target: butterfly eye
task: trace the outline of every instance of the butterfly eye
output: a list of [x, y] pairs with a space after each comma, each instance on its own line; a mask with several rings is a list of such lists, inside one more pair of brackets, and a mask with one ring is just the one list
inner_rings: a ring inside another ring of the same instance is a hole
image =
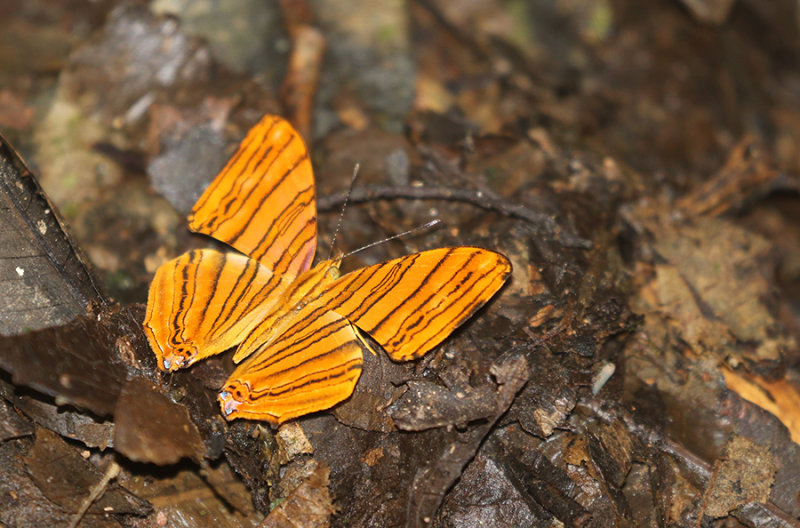
[[176, 370], [184, 366], [184, 362], [185, 358], [183, 352], [179, 348], [175, 348], [170, 355], [163, 358], [163, 365], [164, 369], [168, 371], [172, 370]]
[[183, 356], [179, 354], [175, 354], [167, 358], [165, 357], [163, 362], [165, 370], [176, 370], [182, 368], [184, 365], [185, 361]]
[[236, 411], [241, 402], [233, 398], [230, 392], [226, 391], [222, 391], [219, 395], [219, 400], [221, 404], [223, 412], [227, 417]]
[[246, 386], [243, 386], [240, 382], [236, 381], [230, 381], [224, 388], [220, 394], [220, 398], [231, 397], [241, 402], [246, 399], [249, 392]]
[[176, 359], [179, 360], [182, 365], [190, 364], [194, 359], [197, 353], [197, 349], [193, 346], [188, 344], [180, 345], [175, 351], [176, 356], [180, 356]]
[[164, 357], [162, 362], [164, 370], [176, 370], [192, 364], [197, 356], [197, 349], [194, 345], [183, 343], [174, 345], [169, 355]]
[[249, 400], [250, 392], [249, 384], [238, 381], [234, 381], [227, 384], [219, 394], [218, 398], [224, 414], [228, 416], [237, 411], [240, 406]]

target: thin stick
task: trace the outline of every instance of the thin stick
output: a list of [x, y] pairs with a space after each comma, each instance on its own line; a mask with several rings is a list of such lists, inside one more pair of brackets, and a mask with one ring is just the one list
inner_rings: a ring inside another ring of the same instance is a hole
[[88, 510], [95, 501], [104, 494], [110, 482], [119, 475], [121, 468], [113, 459], [101, 480], [93, 487], [88, 497], [83, 502], [79, 510], [72, 518], [68, 528], [76, 528]]
[[574, 234], [563, 230], [557, 225], [553, 216], [535, 211], [522, 205], [510, 203], [506, 200], [490, 196], [481, 191], [443, 187], [385, 186], [376, 186], [357, 187], [348, 193], [337, 193], [319, 198], [317, 204], [319, 210], [330, 210], [340, 203], [348, 201], [354, 203], [361, 203], [378, 200], [405, 199], [431, 199], [466, 202], [486, 210], [492, 210], [507, 216], [523, 219], [539, 227], [566, 247], [589, 249], [593, 246], [591, 242]]

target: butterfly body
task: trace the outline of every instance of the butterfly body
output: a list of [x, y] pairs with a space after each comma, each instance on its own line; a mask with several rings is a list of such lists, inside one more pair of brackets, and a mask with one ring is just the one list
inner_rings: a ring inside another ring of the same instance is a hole
[[396, 361], [418, 358], [439, 343], [486, 302], [500, 288], [510, 274], [510, 264], [502, 254], [475, 247], [442, 248], [409, 255], [339, 275], [339, 260], [325, 260], [311, 267], [316, 241], [316, 216], [313, 179], [306, 149], [296, 132], [282, 119], [268, 115], [251, 130], [232, 159], [201, 197], [190, 216], [190, 228], [222, 240], [243, 253], [224, 253], [209, 249], [192, 251], [164, 264], [157, 271], [151, 285], [144, 328], [161, 369], [173, 371], [234, 346], [237, 366], [220, 393], [221, 409], [228, 419], [239, 417], [265, 420], [275, 424], [335, 405], [351, 395], [362, 369], [364, 343], [358, 330], [368, 333]]

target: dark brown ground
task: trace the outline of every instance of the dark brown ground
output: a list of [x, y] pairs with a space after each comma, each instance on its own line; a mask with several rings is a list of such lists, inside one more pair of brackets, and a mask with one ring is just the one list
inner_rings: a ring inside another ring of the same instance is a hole
[[[450, 527], [589, 526], [800, 526], [800, 61], [800, 6], [789, 0], [483, 0], [456, 2], [433, 0], [200, 1], [4, 0], [0, 5], [0, 130], [8, 142], [0, 149], [0, 502], [0, 526], [111, 526]], [[504, 252], [515, 266], [512, 280], [496, 298], [434, 352], [408, 365], [369, 355], [355, 395], [338, 407], [271, 430], [266, 424], [224, 421], [213, 398], [232, 366], [229, 353], [170, 376], [158, 371], [140, 329], [149, 281], [158, 265], [186, 250], [214, 243], [188, 232], [184, 215], [251, 125], [267, 112], [284, 115], [305, 135], [314, 161], [320, 209], [320, 254], [327, 254], [354, 164], [362, 167], [335, 248], [343, 253], [439, 218], [442, 226], [378, 246], [348, 259], [351, 268], [442, 245], [478, 245]]]

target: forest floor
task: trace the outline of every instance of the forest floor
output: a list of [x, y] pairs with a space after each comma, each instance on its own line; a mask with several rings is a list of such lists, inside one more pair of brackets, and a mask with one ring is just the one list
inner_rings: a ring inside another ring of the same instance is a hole
[[[0, 7], [0, 315], [0, 526], [342, 527], [697, 526], [800, 526], [800, 14], [792, 0], [592, 0], [447, 2], [443, 0], [339, 1], [5, 0]], [[266, 422], [224, 419], [215, 398], [234, 365], [229, 352], [169, 375], [159, 370], [141, 327], [151, 278], [160, 265], [190, 249], [222, 245], [187, 230], [186, 215], [247, 132], [265, 114], [283, 115], [306, 139], [316, 178], [318, 255], [347, 253], [410, 230], [415, 231], [345, 258], [345, 271], [440, 246], [480, 246], [506, 255], [513, 273], [501, 292], [432, 352], [413, 362], [395, 363], [382, 353], [364, 355], [364, 370], [352, 396], [340, 405], [272, 428]], [[341, 216], [355, 164], [359, 175]]]

